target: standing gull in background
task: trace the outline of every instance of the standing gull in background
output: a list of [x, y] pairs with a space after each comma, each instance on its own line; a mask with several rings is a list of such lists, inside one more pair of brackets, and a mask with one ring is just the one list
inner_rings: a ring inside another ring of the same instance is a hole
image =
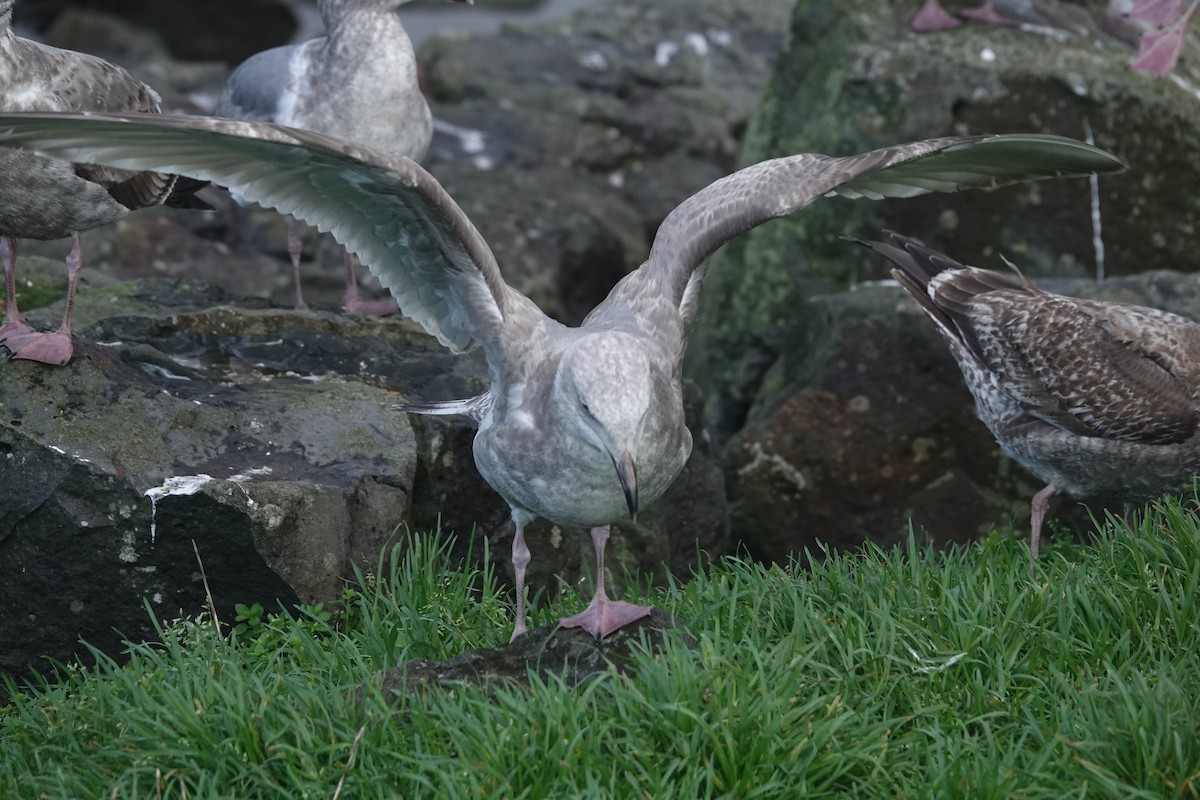
[[[418, 68], [413, 46], [395, 10], [410, 0], [316, 0], [327, 35], [298, 44], [273, 48], [253, 55], [233, 71], [213, 113], [219, 117], [268, 122], [315, 131], [420, 161], [428, 150], [432, 135], [432, 115], [418, 84]], [[345, 310], [351, 313], [384, 314], [396, 311], [395, 301], [364, 302], [359, 297], [352, 256], [347, 251], [344, 261], [346, 276]], [[305, 308], [300, 279], [301, 240], [293, 220], [289, 219], [287, 247], [293, 267], [297, 308]]]
[[139, 119], [133, 116], [0, 115], [0, 145], [23, 146], [58, 156], [124, 167], [165, 169], [226, 185], [253, 201], [294, 215], [332, 234], [363, 261], [398, 300], [401, 310], [455, 352], [479, 344], [487, 359], [491, 388], [479, 397], [447, 403], [406, 406], [417, 412], [468, 414], [480, 423], [473, 447], [477, 469], [509, 504], [516, 527], [513, 550], [517, 605], [516, 637], [526, 631], [522, 583], [530, 556], [523, 529], [536, 516], [563, 525], [591, 528], [596, 560], [595, 595], [585, 611], [559, 623], [583, 628], [599, 638], [649, 613], [649, 608], [610, 600], [605, 593], [604, 554], [610, 523], [628, 517], [663, 494], [684, 466], [693, 445], [682, 406], [682, 361], [708, 257], [724, 242], [772, 218], [790, 214], [826, 194], [879, 198], [1000, 185], [1018, 180], [1123, 169], [1124, 164], [1106, 152], [1066, 138], [1030, 135], [952, 137], [886, 148], [844, 158], [802, 154], [758, 163], [712, 183], [676, 207], [661, 224], [646, 263], [622, 279], [577, 329], [557, 323], [504, 280], [488, 244], [440, 184], [413, 161], [321, 135], [264, 124], [189, 117]]
[[1006, 453], [1048, 485], [1034, 496], [1031, 506], [1031, 553], [1037, 558], [1041, 528], [1051, 495], [1061, 491], [1075, 497], [1115, 496], [1134, 503], [1186, 486], [1200, 470], [1200, 326], [1185, 317], [1145, 307], [1061, 296], [1040, 290], [1022, 276], [1019, 283], [991, 271], [963, 265], [906, 237], [893, 234], [891, 243], [861, 242], [895, 264], [892, 274], [936, 324], [959, 365], [976, 403], [977, 413]]
[[[73, 302], [82, 261], [78, 233], [122, 219], [131, 210], [162, 204], [205, 208], [204, 204], [189, 197], [196, 186], [178, 187], [175, 176], [149, 172], [130, 172], [80, 164], [10, 150], [0, 153], [0, 259], [4, 263], [7, 305], [0, 340], [15, 357], [56, 365], [66, 364], [72, 356], [71, 329]], [[126, 71], [94, 56], [56, 48], [15, 36], [11, 27], [15, 0], [0, 0], [0, 109], [7, 111], [98, 111], [158, 113], [160, 106], [159, 94]], [[14, 237], [49, 240], [73, 236], [73, 245], [67, 257], [68, 287], [63, 321], [57, 331], [44, 334], [34, 331], [17, 308]]]

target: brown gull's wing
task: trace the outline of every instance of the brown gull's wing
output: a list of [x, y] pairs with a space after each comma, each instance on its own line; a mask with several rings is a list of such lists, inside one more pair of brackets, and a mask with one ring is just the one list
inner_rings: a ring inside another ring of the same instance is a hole
[[1176, 443], [1193, 435], [1200, 420], [1190, 389], [1200, 378], [1200, 329], [1190, 320], [1167, 312], [1137, 306], [1072, 298], [1044, 292], [1022, 278], [1021, 284], [993, 271], [967, 266], [908, 237], [892, 233], [890, 242], [860, 242], [897, 265], [891, 272], [949, 338], [962, 345], [951, 349], [962, 363], [964, 377], [970, 382], [983, 371], [990, 372], [997, 388], [1016, 401], [1026, 413], [1065, 430], [1081, 435], [1148, 443]]
[[[159, 113], [161, 100], [156, 91], [124, 69], [93, 55], [54, 47], [19, 37], [12, 37], [9, 42], [12, 69], [0, 74], [0, 97], [5, 111], [66, 112]], [[78, 164], [75, 169], [79, 176], [104, 187], [116, 201], [133, 210], [162, 203], [170, 197], [175, 180], [175, 176], [150, 172], [131, 173], [105, 166]]]
[[[1190, 388], [1200, 376], [1200, 330], [1193, 322], [1166, 312], [1129, 305], [1084, 300], [1024, 289], [979, 294], [967, 301], [967, 319], [991, 369], [995, 372], [1001, 384], [1030, 414], [1079, 434], [1151, 444], [1179, 443], [1193, 436], [1200, 425], [1200, 414]], [[951, 273], [943, 282], [953, 284], [956, 276]]]
[[362, 261], [398, 301], [401, 310], [456, 353], [479, 341], [487, 348], [498, 340], [506, 314], [518, 307], [527, 311], [532, 304], [504, 282], [491, 250], [464, 213], [433, 177], [411, 160], [314, 133], [264, 123], [169, 115], [0, 114], [0, 145], [24, 147], [51, 156], [86, 163], [100, 163], [125, 169], [167, 171], [226, 186], [252, 201], [291, 215], [329, 233]]
[[1126, 165], [1112, 154], [1083, 142], [1050, 135], [1018, 134], [950, 137], [887, 147], [857, 155], [837, 158], [814, 154], [802, 154], [770, 160], [742, 169], [697, 192], [670, 213], [659, 228], [645, 268], [649, 275], [681, 310], [687, 325], [694, 314], [702, 272], [699, 268], [722, 243], [770, 219], [790, 214], [825, 195], [836, 194], [851, 198], [911, 197], [932, 192], [951, 192], [969, 188], [990, 188], [1025, 180], [1125, 170]]

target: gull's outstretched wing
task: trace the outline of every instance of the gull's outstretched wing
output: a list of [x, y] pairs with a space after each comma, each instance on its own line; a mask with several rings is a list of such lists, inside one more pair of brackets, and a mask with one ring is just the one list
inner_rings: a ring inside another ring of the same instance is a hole
[[269, 124], [200, 117], [156, 115], [0, 114], [0, 145], [17, 146], [77, 162], [176, 173], [226, 186], [252, 201], [292, 215], [330, 234], [361, 260], [397, 300], [402, 311], [451, 349], [460, 352], [478, 341], [486, 346], [497, 339], [506, 314], [524, 298], [504, 282], [491, 250], [465, 214], [432, 176], [411, 160], [314, 133]]
[[837, 194], [852, 198], [909, 197], [934, 192], [951, 192], [969, 188], [989, 188], [1027, 180], [1123, 170], [1127, 165], [1104, 150], [1067, 138], [1047, 135], [1023, 134], [950, 137], [887, 147], [857, 155], [837, 158], [811, 153], [769, 160], [740, 170], [700, 190], [672, 211], [660, 226], [649, 257], [643, 268], [682, 310], [686, 323], [691, 321], [701, 273], [696, 270], [722, 243], [772, 218], [788, 215], [824, 195]]

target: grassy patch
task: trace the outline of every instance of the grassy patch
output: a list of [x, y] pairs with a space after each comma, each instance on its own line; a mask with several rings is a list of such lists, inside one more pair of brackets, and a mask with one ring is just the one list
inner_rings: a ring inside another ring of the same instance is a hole
[[[805, 572], [736, 561], [648, 598], [687, 621], [699, 644], [693, 653], [680, 645], [646, 658], [633, 678], [606, 673], [576, 688], [552, 682], [485, 693], [466, 686], [394, 700], [369, 692], [357, 703], [350, 690], [366, 677], [408, 658], [447, 658], [470, 648], [503, 644], [510, 629], [510, 608], [490, 575], [454, 571], [439, 540], [423, 536], [396, 567], [347, 590], [337, 613], [309, 607], [288, 618], [242, 609], [233, 640], [217, 636], [207, 618], [164, 625], [161, 645], [130, 645], [128, 665], [69, 670], [61, 682], [27, 690], [0, 712], [0, 797], [94, 798], [794, 797], [1200, 797], [1200, 523], [1193, 505], [1164, 501], [1132, 530], [1110, 519], [1088, 546], [1053, 545], [1032, 568], [1024, 538], [997, 538], [942, 553], [916, 546], [832, 557]], [[578, 608], [581, 598], [568, 596], [561, 607], [538, 607], [536, 624]]]

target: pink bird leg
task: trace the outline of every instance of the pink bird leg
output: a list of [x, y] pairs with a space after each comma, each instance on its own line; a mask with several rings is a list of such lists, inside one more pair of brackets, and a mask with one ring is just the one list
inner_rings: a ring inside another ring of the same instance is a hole
[[1187, 9], [1175, 22], [1163, 29], [1143, 34], [1140, 41], [1139, 54], [1130, 64], [1133, 69], [1151, 74], [1161, 78], [1170, 73], [1177, 62], [1182, 49], [1189, 26], [1200, 5], [1199, 1], [1190, 5]]
[[937, 0], [926, 0], [921, 9], [911, 22], [911, 26], [914, 31], [921, 33], [952, 29], [962, 25], [961, 20], [946, 12]]

